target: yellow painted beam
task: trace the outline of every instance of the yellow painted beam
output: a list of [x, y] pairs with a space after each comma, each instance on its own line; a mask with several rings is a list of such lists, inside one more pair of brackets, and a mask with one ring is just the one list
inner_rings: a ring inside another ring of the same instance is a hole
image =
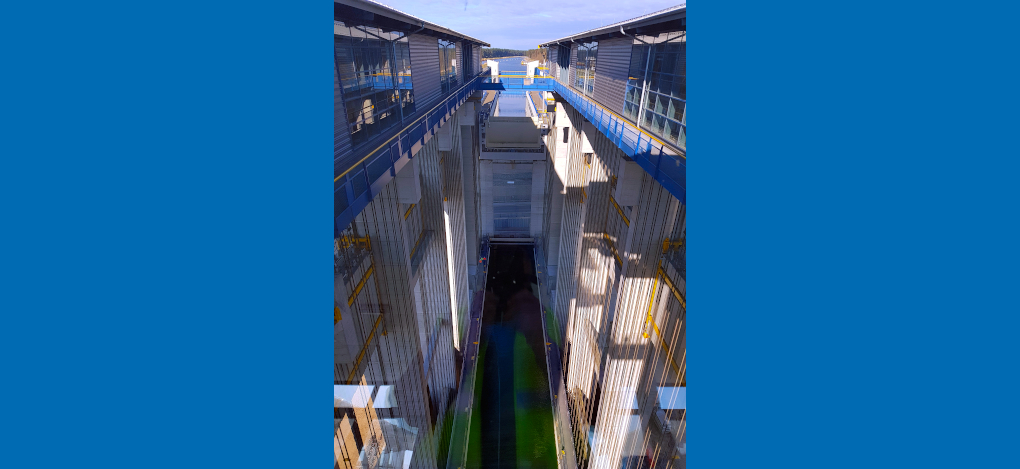
[[414, 247], [413, 248], [410, 253], [409, 258], [413, 258], [414, 255], [419, 246], [420, 243], [424, 235], [424, 229], [419, 235]]
[[682, 238], [676, 241], [672, 241], [668, 239], [663, 239], [663, 254], [667, 253], [671, 249], [678, 249], [684, 245], [685, 240], [686, 239]]
[[674, 296], [680, 303], [683, 308], [686, 309], [686, 304], [684, 296], [680, 293], [678, 288], [674, 285], [671, 279], [667, 276], [665, 272], [661, 267], [661, 261], [658, 270], [658, 275], [662, 277], [664, 281], [670, 289]]
[[[660, 339], [660, 344], [664, 352], [669, 359], [671, 365], [677, 375], [680, 376], [680, 368], [674, 360], [668, 345], [665, 341], [653, 317], [653, 310], [655, 295], [657, 288], [657, 282], [660, 277], [662, 277], [666, 283], [670, 280], [664, 276], [664, 272], [661, 267], [661, 260], [658, 269], [658, 274], [653, 282], [653, 286], [652, 293], [650, 297], [648, 315], [646, 319], [646, 326], [650, 322], [656, 335]], [[648, 334], [646, 332], [643, 337], [648, 338]]]
[[680, 373], [680, 369], [673, 357], [667, 344], [663, 338], [653, 318], [651, 321], [656, 334], [660, 340], [661, 346], [664, 352], [669, 358], [670, 363], [675, 372], [679, 377]]
[[612, 196], [610, 196], [610, 201], [612, 204], [616, 209], [618, 213], [626, 225], [628, 226], [630, 225], [629, 220], [624, 213], [621, 208]]
[[354, 237], [350, 237], [344, 234], [339, 240], [339, 244], [342, 248], [347, 249], [353, 246], [359, 246], [364, 248], [371, 251], [371, 244], [369, 236], [367, 236], [360, 238]]
[[416, 205], [417, 204], [411, 204], [407, 211], [405, 212], [404, 219], [406, 220], [412, 212]]
[[382, 314], [380, 314], [373, 327], [353, 366], [350, 374], [348, 378], [348, 384], [353, 384], [360, 364], [366, 354], [367, 349], [374, 337], [376, 331], [382, 319]]
[[369, 267], [363, 277], [356, 286], [353, 292], [349, 298], [349, 306], [353, 305], [354, 300], [363, 288], [366, 281], [374, 271], [374, 264]]

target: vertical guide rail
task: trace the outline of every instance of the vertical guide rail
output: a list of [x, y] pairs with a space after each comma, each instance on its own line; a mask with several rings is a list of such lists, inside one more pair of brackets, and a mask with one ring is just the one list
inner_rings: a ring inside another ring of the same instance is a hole
[[481, 242], [480, 254], [483, 278], [480, 291], [476, 293], [472, 303], [467, 336], [464, 343], [461, 380], [457, 397], [453, 427], [451, 434], [450, 449], [446, 469], [462, 469], [466, 468], [475, 385], [477, 368], [482, 316], [489, 258], [489, 245], [488, 238], [484, 237]]
[[572, 469], [577, 467], [576, 458], [572, 437], [570, 420], [566, 405], [566, 391], [561, 361], [562, 351], [559, 346], [560, 336], [553, 340], [548, 337], [548, 325], [544, 307], [546, 294], [541, 274], [545, 272], [545, 256], [541, 238], [536, 237], [534, 250], [536, 273], [541, 311], [543, 336], [546, 344], [546, 361], [553, 415], [556, 454], [559, 469]]

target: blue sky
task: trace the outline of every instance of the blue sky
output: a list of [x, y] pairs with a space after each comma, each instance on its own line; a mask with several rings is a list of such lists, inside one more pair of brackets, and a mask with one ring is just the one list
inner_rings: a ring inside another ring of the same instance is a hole
[[614, 23], [683, 3], [683, 0], [486, 0], [376, 0], [385, 5], [489, 43], [494, 47], [518, 49], [532, 49], [542, 42], [556, 39], [604, 25]]

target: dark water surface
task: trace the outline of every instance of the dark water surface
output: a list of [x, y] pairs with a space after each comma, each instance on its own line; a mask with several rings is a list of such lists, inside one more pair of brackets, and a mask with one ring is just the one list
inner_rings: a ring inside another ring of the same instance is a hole
[[491, 248], [480, 343], [478, 370], [467, 467], [502, 468], [556, 468], [556, 458], [548, 375], [545, 360], [545, 346], [542, 329], [540, 300], [536, 297], [537, 287], [532, 246], [495, 245]]

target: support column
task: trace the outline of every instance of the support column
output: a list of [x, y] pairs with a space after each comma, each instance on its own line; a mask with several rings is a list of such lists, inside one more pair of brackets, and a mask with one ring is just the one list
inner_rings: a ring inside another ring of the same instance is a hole
[[494, 232], [493, 193], [492, 194], [493, 178], [493, 165], [492, 161], [486, 160], [479, 160], [479, 167], [478, 190], [480, 196], [480, 204], [479, 211], [481, 220], [479, 231], [481, 236], [491, 236]]
[[547, 161], [533, 161], [532, 166], [531, 214], [530, 223], [530, 234], [533, 238], [542, 236], [544, 232], [545, 208], [545, 192], [547, 184], [546, 180], [548, 169]]

